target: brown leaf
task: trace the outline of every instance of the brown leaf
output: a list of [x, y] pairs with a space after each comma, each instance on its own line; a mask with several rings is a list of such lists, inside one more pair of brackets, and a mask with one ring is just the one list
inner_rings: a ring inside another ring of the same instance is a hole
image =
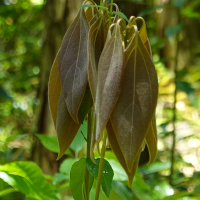
[[115, 28], [112, 34], [112, 37], [107, 40], [99, 61], [98, 70], [98, 79], [96, 96], [95, 101], [96, 126], [96, 141], [99, 142], [102, 137], [103, 128], [104, 129], [112, 111], [115, 104], [119, 96], [121, 89], [123, 75], [124, 69], [124, 53], [120, 33], [120, 28], [119, 24], [116, 24]]
[[58, 105], [58, 109], [56, 125], [57, 134], [59, 146], [60, 151], [57, 159], [60, 159], [69, 147], [76, 135], [79, 129], [81, 124], [77, 124], [72, 118], [68, 111], [64, 97], [63, 92], [61, 91], [59, 100]]
[[87, 71], [88, 59], [87, 50], [88, 36], [89, 26], [85, 14], [84, 9], [81, 9], [78, 14], [76, 18], [65, 34], [61, 47], [60, 51], [59, 60], [60, 73], [63, 91], [65, 100], [70, 114], [76, 123], [79, 123], [79, 116], [78, 112], [85, 90], [87, 82]]
[[61, 83], [58, 64], [59, 52], [58, 53], [53, 64], [53, 66], [50, 74], [49, 85], [49, 93], [48, 91], [50, 109], [57, 132], [58, 140], [60, 151], [57, 159], [59, 159], [65, 152], [73, 140], [80, 126], [80, 125], [74, 122], [69, 113], [67, 109], [66, 105], [61, 89]]
[[61, 88], [61, 83], [59, 71], [59, 50], [54, 61], [51, 71], [49, 79], [48, 88], [48, 95], [49, 103], [51, 114], [52, 115], [55, 127], [56, 127], [57, 111], [58, 104]]
[[120, 147], [124, 156], [129, 171], [133, 170], [133, 165], [137, 156], [139, 151], [141, 151], [143, 141], [144, 141], [149, 126], [156, 108], [158, 92], [158, 87], [157, 74], [154, 65], [150, 56], [143, 44], [141, 39], [136, 31], [135, 37], [133, 41], [134, 45], [133, 44], [134, 49], [127, 62], [125, 69], [125, 75], [123, 84], [121, 92], [118, 100], [112, 113], [111, 118], [112, 125], [118, 141]]
[[124, 169], [127, 174], [129, 181], [129, 187], [131, 186], [136, 170], [138, 166], [140, 156], [141, 152], [138, 152], [137, 158], [135, 159], [132, 170], [130, 171], [128, 170], [127, 165], [122, 152], [118, 142], [115, 134], [111, 123], [110, 120], [109, 120], [106, 127], [107, 129], [108, 136], [111, 147], [114, 153], [121, 165]]
[[149, 165], [153, 163], [157, 155], [157, 139], [156, 126], [156, 122], [155, 115], [154, 115], [152, 120], [151, 122], [145, 138], [149, 153], [149, 163], [148, 163]]
[[101, 31], [100, 29], [102, 21], [102, 18], [98, 18], [91, 26], [89, 31], [88, 38], [88, 54], [89, 58], [88, 71], [88, 80], [90, 87], [93, 99], [94, 102], [95, 100], [97, 84], [97, 69], [98, 63], [101, 53], [101, 45], [104, 45], [100, 42], [99, 44], [99, 38], [97, 41], [98, 32]]

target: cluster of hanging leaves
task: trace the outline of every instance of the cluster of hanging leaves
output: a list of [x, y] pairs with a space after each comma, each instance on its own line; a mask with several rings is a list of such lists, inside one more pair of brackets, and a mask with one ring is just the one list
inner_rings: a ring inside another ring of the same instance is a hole
[[[109, 5], [97, 6], [92, 0], [88, 0], [83, 3], [77, 16], [67, 31], [65, 35], [60, 48], [56, 57], [51, 71], [49, 83], [49, 99], [50, 107], [57, 133], [60, 150], [58, 159], [63, 155], [75, 137], [79, 129], [81, 124], [90, 110], [92, 113], [92, 126], [91, 157], [94, 161], [93, 155], [94, 147], [98, 148], [103, 136], [103, 132], [107, 131], [110, 146], [127, 174], [129, 179], [129, 185], [131, 185], [139, 160], [142, 150], [146, 144], [149, 152], [149, 165], [153, 162], [157, 153], [157, 144], [155, 114], [158, 92], [158, 85], [157, 74], [152, 59], [150, 44], [147, 35], [145, 21], [141, 18], [132, 17], [128, 20], [118, 9], [117, 5], [114, 4], [115, 8], [115, 12], [109, 13]], [[137, 24], [138, 20], [141, 20], [142, 25], [139, 30]]]

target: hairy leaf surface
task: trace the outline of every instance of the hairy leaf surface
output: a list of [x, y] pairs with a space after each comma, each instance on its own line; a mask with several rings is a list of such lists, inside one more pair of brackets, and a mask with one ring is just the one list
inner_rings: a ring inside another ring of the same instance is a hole
[[82, 8], [74, 21], [67, 31], [65, 35], [61, 46], [59, 58], [59, 63], [62, 86], [64, 96], [69, 112], [76, 123], [80, 122], [78, 111], [83, 97], [85, 92], [85, 88], [87, 83], [87, 65], [88, 61], [87, 50], [88, 36], [89, 26], [87, 20], [85, 16], [84, 9]]
[[98, 68], [98, 77], [97, 90], [95, 102], [96, 124], [96, 140], [97, 142], [101, 139], [103, 130], [104, 129], [112, 111], [115, 104], [119, 96], [121, 90], [124, 68], [124, 53], [121, 38], [120, 32], [120, 28], [119, 24], [117, 24], [112, 34], [112, 37], [107, 40], [103, 51], [100, 58]]
[[121, 93], [111, 116], [111, 120], [116, 137], [125, 159], [129, 171], [132, 171], [134, 163], [139, 151], [141, 151], [142, 144], [144, 140], [155, 110], [157, 102], [158, 90], [158, 85], [157, 76], [154, 65], [150, 56], [148, 52], [144, 46], [141, 39], [137, 33], [133, 41], [135, 46], [126, 65], [125, 70], [125, 75]]

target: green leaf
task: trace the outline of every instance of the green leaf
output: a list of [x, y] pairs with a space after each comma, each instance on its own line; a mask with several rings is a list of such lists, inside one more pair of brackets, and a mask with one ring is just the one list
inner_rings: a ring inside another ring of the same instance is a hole
[[54, 176], [54, 181], [58, 182], [59, 183], [63, 181], [68, 179], [68, 176], [64, 174], [58, 173], [57, 172]]
[[0, 97], [4, 99], [5, 100], [13, 100], [7, 93], [4, 89], [0, 88]]
[[[104, 163], [102, 179], [101, 183], [102, 187], [103, 190], [107, 197], [109, 197], [110, 192], [112, 188], [112, 182], [114, 174], [113, 170], [111, 166], [108, 161], [104, 159]], [[94, 164], [90, 158], [88, 156], [86, 160], [87, 167], [89, 171], [95, 178], [96, 180], [98, 176], [99, 162], [100, 164], [100, 158], [95, 159], [95, 162], [98, 164]]]
[[84, 184], [85, 178], [86, 164], [86, 160], [85, 158], [81, 158], [81, 159], [73, 164], [70, 173], [70, 186], [72, 194], [75, 200], [84, 200]]
[[[87, 134], [87, 121], [84, 121], [79, 130], [76, 136], [70, 146], [71, 149], [77, 153], [83, 148], [86, 143], [86, 142], [83, 136], [84, 135], [86, 138]], [[83, 135], [81, 134], [83, 133]]]
[[8, 188], [6, 189], [5, 189], [1, 191], [0, 192], [0, 197], [4, 196], [11, 193], [17, 191], [13, 188]]
[[129, 200], [134, 199], [132, 190], [131, 189], [120, 182], [118, 181], [113, 181], [112, 184], [112, 188], [121, 198], [122, 199]]
[[177, 89], [180, 91], [182, 91], [186, 93], [188, 95], [189, 95], [193, 94], [195, 90], [193, 89], [190, 83], [182, 81], [183, 82], [180, 81], [178, 82], [176, 82]]
[[92, 5], [86, 4], [88, 5], [82, 5], [79, 7], [96, 7], [101, 8], [105, 10], [108, 10], [108, 8], [103, 6], [96, 5]]
[[124, 19], [128, 22], [129, 22], [129, 20], [125, 14], [121, 12], [112, 12], [115, 14]]
[[124, 170], [118, 161], [111, 159], [107, 159], [108, 161], [111, 165], [114, 172], [114, 178], [112, 179], [119, 181], [127, 181], [128, 179], [126, 174]]
[[[43, 146], [50, 151], [54, 152], [55, 153], [59, 153], [58, 141], [56, 137], [54, 136], [50, 136], [42, 134], [35, 134], [40, 140]], [[69, 149], [68, 149], [65, 154], [70, 155], [71, 155], [71, 153]]]
[[138, 199], [143, 200], [147, 200], [145, 199], [152, 200], [157, 200], [161, 199], [159, 197], [159, 193], [155, 190], [151, 190], [150, 188], [141, 177], [139, 172], [137, 171], [135, 175], [134, 181], [133, 179], [132, 189], [134, 193], [137, 197]]
[[171, 164], [170, 162], [155, 162], [149, 166], [141, 167], [140, 170], [142, 173], [146, 175], [147, 174], [155, 173], [161, 171], [166, 170], [170, 168]]
[[165, 30], [165, 35], [169, 38], [175, 35], [176, 34], [182, 29], [183, 25], [181, 24], [176, 24], [178, 25], [170, 26]]
[[67, 158], [69, 159], [65, 159], [61, 164], [59, 170], [61, 173], [67, 175], [68, 180], [70, 177], [70, 171], [72, 167], [72, 166], [77, 160], [74, 158]]
[[20, 161], [18, 162], [13, 162], [3, 165], [0, 166], [0, 178], [2, 179], [17, 190], [21, 192], [29, 197], [34, 198], [38, 200], [42, 200], [46, 199], [51, 200], [56, 200], [58, 199], [55, 193], [52, 189], [51, 187], [46, 181], [40, 169], [35, 163], [31, 162]]
[[156, 185], [155, 189], [160, 193], [159, 197], [162, 199], [167, 196], [172, 195], [174, 194], [174, 190], [170, 184], [169, 186], [169, 183], [165, 181], [161, 182], [160, 184]]
[[159, 5], [157, 6], [151, 7], [146, 9], [138, 14], [138, 16], [142, 17], [146, 15], [152, 14], [154, 12], [159, 9], [163, 9], [167, 7], [167, 5]]
[[180, 9], [182, 9], [184, 5], [187, 1], [188, 0], [173, 0], [173, 4], [179, 8]]

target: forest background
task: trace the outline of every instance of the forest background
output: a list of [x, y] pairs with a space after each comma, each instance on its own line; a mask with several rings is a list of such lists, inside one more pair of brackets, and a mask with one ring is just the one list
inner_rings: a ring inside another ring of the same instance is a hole
[[[50, 114], [47, 95], [48, 91], [48, 79], [52, 64], [67, 28], [75, 17], [82, 2], [81, 0], [0, 0], [0, 165], [0, 199], [4, 200], [59, 199], [72, 199], [69, 183], [71, 165], [79, 158], [85, 155], [85, 140], [81, 133], [86, 134], [87, 126], [84, 124], [64, 157], [56, 161], [58, 150], [56, 135]], [[200, 102], [200, 0], [134, 0], [122, 1], [114, 0], [118, 5], [120, 9], [127, 17], [134, 16], [141, 16], [146, 20], [148, 33], [153, 53], [153, 60], [157, 70], [159, 81], [159, 96], [156, 115], [158, 135], [158, 155], [156, 161], [149, 167], [141, 160], [139, 168], [131, 188], [127, 187], [127, 178], [125, 173], [118, 163], [110, 148], [106, 153], [106, 158], [110, 163], [115, 173], [111, 193], [109, 199], [118, 200], [130, 200], [134, 199], [145, 200], [172, 199], [187, 200], [200, 199]], [[102, 192], [99, 199], [108, 199]], [[91, 195], [94, 195], [95, 188], [91, 189]], [[37, 187], [39, 182], [44, 187]]]

